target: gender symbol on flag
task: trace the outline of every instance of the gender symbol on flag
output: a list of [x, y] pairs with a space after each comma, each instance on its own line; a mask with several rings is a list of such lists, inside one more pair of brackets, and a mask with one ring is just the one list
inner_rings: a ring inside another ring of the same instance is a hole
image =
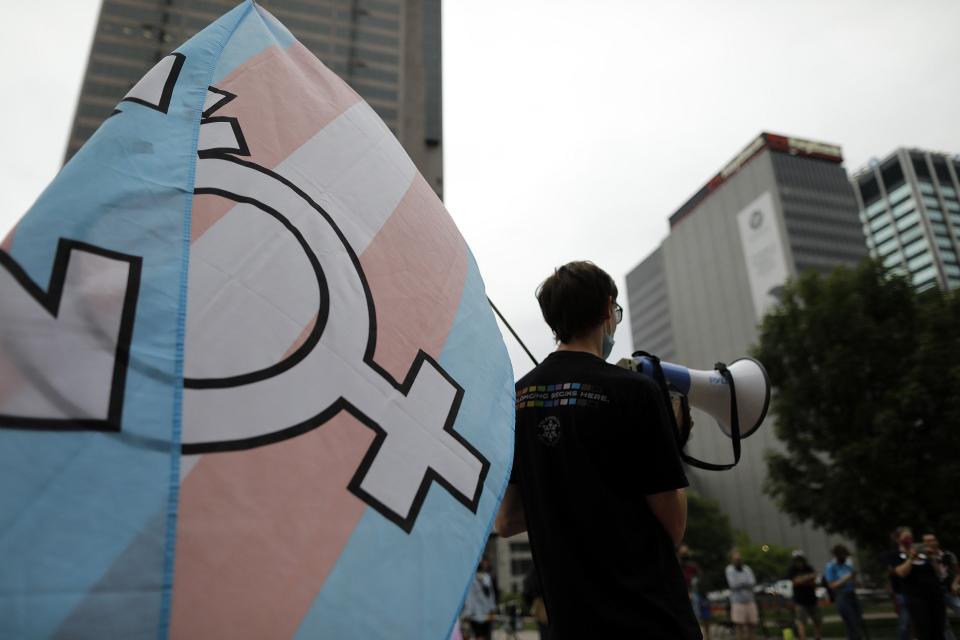
[[[242, 158], [249, 154], [238, 119], [213, 115], [235, 95], [211, 87], [201, 125], [195, 193], [222, 197], [237, 204], [252, 225], [267, 225], [273, 235], [285, 238], [283, 250], [270, 255], [292, 266], [285, 276], [294, 282], [300, 274], [304, 289], [293, 293], [317, 302], [315, 320], [303, 342], [276, 361], [246, 360], [235, 352], [243, 337], [228, 348], [205, 340], [190, 340], [197, 323], [188, 320], [182, 444], [185, 455], [245, 449], [291, 438], [320, 426], [341, 411], [347, 411], [378, 434], [349, 485], [351, 491], [409, 533], [433, 480], [475, 513], [489, 464], [482, 454], [453, 429], [464, 391], [431, 356], [420, 350], [403, 381], [396, 380], [373, 360], [377, 337], [374, 302], [355, 251], [330, 215], [293, 182], [275, 172]], [[243, 282], [246, 269], [264, 269], [256, 260], [235, 260], [232, 256], [249, 256], [260, 239], [251, 227], [247, 234], [226, 233], [193, 247], [188, 309], [202, 309], [202, 324], [227, 323], [250, 296], [248, 287], [237, 287], [208, 298], [208, 293], [222, 277], [222, 269], [203, 271], [199, 265], [228, 263], [236, 269], [231, 279]], [[238, 372], [238, 364], [253, 362], [258, 366]]]

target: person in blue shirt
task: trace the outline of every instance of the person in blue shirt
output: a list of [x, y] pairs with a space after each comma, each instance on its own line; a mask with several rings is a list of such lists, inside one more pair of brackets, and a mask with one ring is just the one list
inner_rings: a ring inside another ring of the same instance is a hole
[[856, 578], [856, 571], [850, 557], [849, 551], [844, 544], [836, 544], [832, 550], [833, 559], [825, 565], [824, 577], [829, 587], [834, 593], [838, 611], [845, 625], [848, 640], [862, 640], [866, 638], [862, 610], [855, 592]]

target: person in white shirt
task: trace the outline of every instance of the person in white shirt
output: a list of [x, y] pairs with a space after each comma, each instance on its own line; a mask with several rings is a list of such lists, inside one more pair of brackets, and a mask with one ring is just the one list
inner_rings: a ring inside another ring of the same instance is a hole
[[741, 640], [752, 640], [754, 636], [754, 630], [759, 621], [759, 614], [754, 595], [753, 589], [756, 584], [756, 579], [750, 567], [744, 564], [739, 549], [734, 549], [731, 553], [731, 564], [726, 567], [725, 574], [730, 591], [731, 612], [730, 617], [735, 627], [736, 639]]

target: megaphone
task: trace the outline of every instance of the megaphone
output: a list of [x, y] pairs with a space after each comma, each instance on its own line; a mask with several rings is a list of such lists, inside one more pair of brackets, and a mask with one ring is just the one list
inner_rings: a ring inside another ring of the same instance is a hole
[[[761, 363], [751, 358], [741, 358], [726, 366], [729, 376], [734, 381], [732, 394], [728, 379], [718, 370], [698, 370], [663, 361], [658, 361], [664, 377], [672, 389], [686, 396], [691, 406], [704, 411], [716, 420], [724, 434], [731, 438], [733, 431], [731, 422], [733, 403], [735, 398], [741, 440], [752, 435], [760, 426], [767, 413], [770, 397], [770, 384], [768, 375]], [[647, 355], [640, 355], [639, 351], [631, 357], [622, 359], [619, 365], [655, 378], [657, 360]]]

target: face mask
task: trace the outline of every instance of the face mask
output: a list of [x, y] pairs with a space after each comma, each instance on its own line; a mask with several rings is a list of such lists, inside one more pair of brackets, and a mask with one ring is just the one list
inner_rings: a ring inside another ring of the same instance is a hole
[[608, 358], [612, 352], [615, 342], [613, 336], [609, 335], [604, 331], [602, 342], [602, 356], [605, 361]]

